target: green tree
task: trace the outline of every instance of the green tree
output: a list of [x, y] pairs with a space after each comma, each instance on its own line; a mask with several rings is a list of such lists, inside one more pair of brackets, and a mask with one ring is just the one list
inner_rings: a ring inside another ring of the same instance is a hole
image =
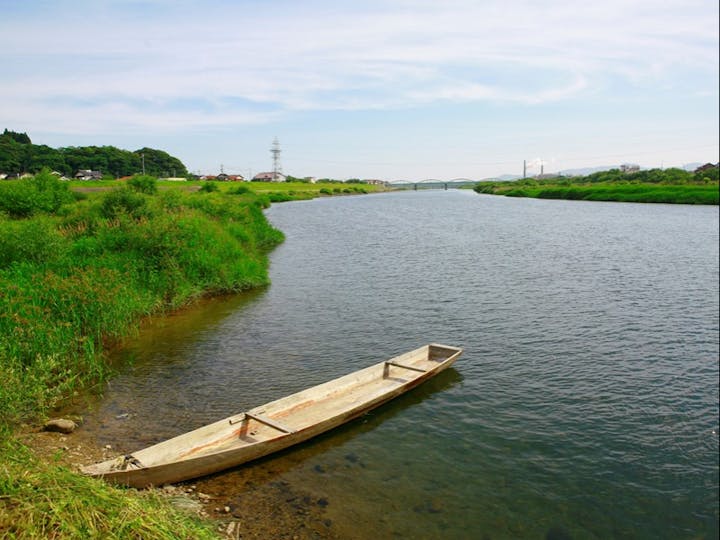
[[178, 159], [163, 151], [145, 147], [132, 153], [138, 156], [140, 162], [144, 161], [144, 173], [158, 177], [177, 176], [181, 177], [187, 175], [188, 171], [182, 162]]
[[67, 147], [56, 149], [43, 145], [33, 145], [26, 134], [5, 130], [0, 136], [0, 173], [17, 174], [25, 172], [39, 172], [44, 166], [67, 176], [73, 176], [78, 170], [85, 169], [100, 171], [106, 176], [118, 177], [135, 175], [142, 172], [142, 164], [143, 158], [145, 163], [145, 173], [154, 176], [187, 176], [187, 170], [184, 164], [178, 159], [161, 150], [146, 148], [133, 152], [112, 146], [99, 146]]
[[22, 172], [23, 150], [23, 146], [15, 141], [13, 138], [4, 136], [4, 134], [0, 136], [0, 172], [15, 175]]
[[26, 133], [22, 133], [11, 131], [6, 128], [5, 129], [2, 135], [10, 138], [21, 144], [31, 144], [31, 141], [29, 137]]

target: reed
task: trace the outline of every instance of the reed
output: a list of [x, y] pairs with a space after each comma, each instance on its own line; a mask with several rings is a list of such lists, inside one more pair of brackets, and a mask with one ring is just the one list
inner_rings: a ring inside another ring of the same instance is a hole
[[262, 212], [263, 201], [253, 194], [242, 195], [165, 193], [154, 197], [122, 187], [92, 201], [76, 201], [53, 214], [44, 213], [30, 219], [0, 218], [0, 423], [10, 424], [44, 412], [75, 387], [93, 384], [107, 371], [102, 354], [104, 344], [129, 334], [144, 315], [181, 306], [200, 296], [238, 291], [268, 283], [266, 252], [282, 240], [282, 234], [269, 225]]

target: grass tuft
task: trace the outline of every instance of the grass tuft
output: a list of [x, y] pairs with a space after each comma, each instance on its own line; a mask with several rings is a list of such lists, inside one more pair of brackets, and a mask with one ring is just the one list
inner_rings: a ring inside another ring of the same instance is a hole
[[65, 467], [40, 460], [25, 446], [7, 436], [0, 439], [0, 537], [20, 539], [55, 538], [171, 539], [182, 538], [192, 539], [218, 538], [211, 524], [177, 510], [156, 492], [116, 488], [95, 479], [79, 475]]

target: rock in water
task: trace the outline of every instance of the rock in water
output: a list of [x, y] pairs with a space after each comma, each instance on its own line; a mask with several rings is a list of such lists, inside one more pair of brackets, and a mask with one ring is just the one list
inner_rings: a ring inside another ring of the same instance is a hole
[[66, 434], [71, 433], [77, 428], [77, 424], [71, 420], [65, 419], [59, 418], [61, 419], [52, 419], [46, 422], [44, 426], [44, 431], [50, 431], [64, 433]]

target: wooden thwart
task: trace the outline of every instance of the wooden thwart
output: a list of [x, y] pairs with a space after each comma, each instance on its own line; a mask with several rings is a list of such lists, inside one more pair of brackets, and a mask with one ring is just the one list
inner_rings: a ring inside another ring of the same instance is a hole
[[406, 369], [423, 373], [428, 371], [428, 370], [411, 366], [406, 365], [390, 361], [386, 361], [385, 364], [388, 365]]
[[229, 420], [230, 424], [235, 424], [240, 422], [245, 419], [252, 419], [256, 421], [269, 426], [279, 431], [290, 434], [296, 432], [296, 430], [288, 427], [274, 420], [262, 415], [255, 413], [251, 413], [245, 412], [243, 418], [236, 420]]

